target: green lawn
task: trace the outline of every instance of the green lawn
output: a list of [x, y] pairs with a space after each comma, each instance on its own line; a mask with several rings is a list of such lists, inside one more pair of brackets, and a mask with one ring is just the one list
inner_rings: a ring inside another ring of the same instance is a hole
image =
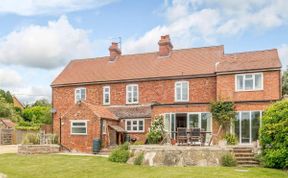
[[[288, 177], [288, 173], [280, 170], [261, 168], [235, 168], [213, 167], [158, 167], [138, 166], [114, 163], [109, 162], [106, 158], [102, 158], [93, 156], [77, 156], [55, 155], [46, 155], [22, 156], [14, 154], [2, 154], [0, 157], [0, 171], [8, 176], [8, 178], [18, 177], [25, 178], [32, 178], [36, 177], [43, 178], [52, 178], [63, 177], [67, 178], [96, 177], [103, 177], [108, 178], [112, 177], [123, 178], [154, 177], [156, 178], [163, 177], [167, 178], [170, 177], [189, 177], [218, 178], [216, 177], [225, 178], [243, 178], [269, 178]], [[242, 170], [247, 170], [247, 172], [239, 172]]]

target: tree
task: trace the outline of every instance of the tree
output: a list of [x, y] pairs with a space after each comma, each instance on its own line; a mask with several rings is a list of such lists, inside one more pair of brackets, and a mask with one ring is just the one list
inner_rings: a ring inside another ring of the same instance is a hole
[[0, 89], [0, 96], [4, 98], [7, 103], [13, 103], [13, 98], [10, 92], [9, 91], [5, 92], [4, 90]]
[[23, 110], [22, 115], [23, 118], [25, 122], [30, 122], [32, 124], [39, 124], [37, 125], [46, 124], [50, 124], [52, 123], [51, 108], [50, 106], [34, 106], [32, 107], [28, 107]]
[[283, 73], [282, 80], [282, 94], [284, 97], [285, 94], [288, 95], [288, 67], [287, 70]]
[[260, 130], [260, 140], [263, 156], [263, 162], [266, 167], [279, 168], [288, 168], [288, 99], [284, 99], [275, 103], [265, 110], [265, 113], [262, 119], [262, 126]]
[[47, 106], [45, 107], [50, 106], [52, 105], [48, 102], [48, 100], [47, 99], [42, 99], [35, 101], [35, 103], [31, 106]]
[[15, 109], [12, 103], [8, 103], [6, 99], [1, 95], [0, 98], [0, 117], [10, 119], [14, 122], [18, 122], [21, 118], [20, 114]]

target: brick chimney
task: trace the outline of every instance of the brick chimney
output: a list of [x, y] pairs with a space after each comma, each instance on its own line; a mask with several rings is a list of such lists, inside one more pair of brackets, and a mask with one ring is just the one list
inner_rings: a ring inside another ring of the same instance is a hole
[[112, 61], [116, 59], [121, 55], [121, 51], [119, 47], [118, 48], [118, 43], [114, 42], [113, 41], [110, 47], [109, 46], [110, 58], [111, 62]]
[[173, 46], [170, 40], [170, 39], [169, 35], [163, 35], [165, 36], [161, 36], [161, 38], [158, 43], [159, 47], [159, 56], [169, 56], [173, 48]]

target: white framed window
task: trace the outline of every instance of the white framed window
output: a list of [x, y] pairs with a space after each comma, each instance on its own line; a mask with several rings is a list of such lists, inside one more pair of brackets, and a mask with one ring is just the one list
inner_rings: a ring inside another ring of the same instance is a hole
[[137, 104], [139, 101], [139, 95], [138, 88], [138, 84], [130, 84], [126, 86], [126, 104]]
[[145, 128], [145, 120], [143, 119], [126, 119], [125, 122], [125, 130], [128, 132], [144, 132]]
[[86, 100], [86, 88], [82, 87], [80, 88], [76, 88], [75, 91], [75, 103], [79, 101]]
[[71, 123], [71, 135], [87, 135], [87, 120], [72, 120]]
[[106, 120], [102, 120], [102, 134], [106, 134], [106, 131], [107, 127], [106, 129], [107, 123], [106, 125]]
[[189, 82], [187, 81], [179, 81], [175, 82], [175, 101], [178, 102], [185, 102], [189, 101]]
[[247, 74], [239, 74], [235, 75], [235, 87], [236, 91], [248, 91], [263, 90], [263, 73], [251, 73]]
[[103, 89], [103, 105], [110, 105], [110, 86], [104, 86]]

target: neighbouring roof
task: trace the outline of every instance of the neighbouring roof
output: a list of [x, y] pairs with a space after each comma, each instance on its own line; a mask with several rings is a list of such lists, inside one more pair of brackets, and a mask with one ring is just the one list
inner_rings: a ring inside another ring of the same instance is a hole
[[100, 105], [93, 105], [89, 103], [84, 102], [82, 100], [82, 103], [84, 103], [97, 117], [102, 118], [117, 120], [118, 120], [118, 117], [114, 114], [111, 112], [106, 108]]
[[217, 71], [215, 72], [226, 72], [230, 71], [247, 70], [258, 69], [273, 68], [277, 68], [281, 67], [281, 64], [279, 59], [277, 49], [274, 49], [270, 50], [258, 51], [248, 52], [229, 54], [227, 54], [222, 57], [222, 61], [217, 65]]
[[11, 128], [15, 127], [17, 125], [15, 123], [8, 119], [0, 119], [0, 120], [6, 127]]
[[24, 105], [20, 102], [16, 96], [13, 96], [13, 101], [14, 107], [17, 107], [21, 109], [24, 109]]
[[82, 101], [79, 103], [77, 103], [67, 110], [67, 112], [61, 117], [64, 117], [73, 110], [73, 108], [80, 106], [82, 106], [82, 104], [85, 108], [86, 107], [92, 111], [97, 117], [107, 119], [118, 120], [118, 117], [114, 114], [111, 112], [106, 108], [100, 105], [95, 105]]
[[257, 69], [280, 68], [281, 64], [276, 50], [277, 49], [229, 54], [224, 54], [224, 46], [211, 46], [213, 47], [191, 48], [189, 49], [173, 50], [169, 56], [165, 57], [159, 57], [158, 52], [146, 53], [141, 54], [123, 55], [119, 56], [115, 61], [110, 61], [109, 56], [96, 58], [76, 60], [72, 60], [60, 74], [56, 78], [51, 85], [54, 86], [82, 83], [103, 82], [141, 79], [167, 77], [176, 77], [196, 75], [205, 75], [214, 74], [217, 72], [236, 71]]
[[120, 107], [115, 106], [106, 108], [113, 113], [119, 118], [123, 119], [136, 118], [151, 118], [151, 106], [149, 105], [145, 106], [118, 106]]
[[120, 132], [125, 133], [126, 132], [122, 127], [115, 125], [109, 125], [109, 127], [110, 127], [116, 131], [116, 132]]

